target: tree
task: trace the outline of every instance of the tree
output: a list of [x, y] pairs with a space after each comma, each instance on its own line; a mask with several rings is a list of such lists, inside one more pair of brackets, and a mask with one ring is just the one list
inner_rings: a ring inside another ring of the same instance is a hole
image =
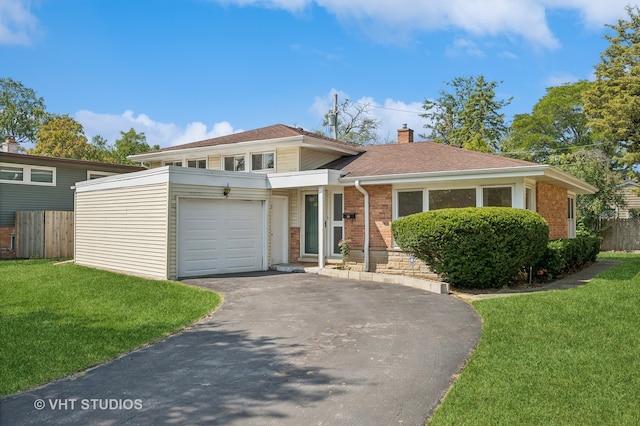
[[114, 150], [113, 146], [109, 145], [107, 139], [106, 139], [100, 135], [94, 135], [91, 140], [91, 145], [93, 146], [95, 154], [95, 161], [110, 163], [115, 163], [116, 161], [114, 154]]
[[[362, 145], [374, 143], [377, 139], [377, 130], [380, 123], [379, 120], [371, 116], [371, 104], [367, 103], [354, 103], [347, 99], [338, 106], [338, 113], [337, 117], [338, 127], [338, 139], [345, 141]], [[332, 118], [333, 112], [331, 111], [324, 115], [322, 127], [333, 126]]]
[[627, 6], [626, 10], [629, 16], [629, 20], [619, 20], [617, 25], [605, 25], [612, 30], [612, 34], [605, 34], [604, 38], [609, 42], [609, 46], [601, 53], [600, 61], [595, 68], [596, 79], [590, 89], [585, 92], [585, 112], [589, 118], [594, 131], [601, 133], [606, 140], [619, 145], [622, 151], [627, 155], [625, 162], [630, 170], [640, 157], [640, 10], [638, 6]]
[[547, 88], [546, 93], [534, 106], [530, 114], [517, 114], [511, 124], [510, 131], [500, 147], [500, 151], [508, 155], [536, 162], [546, 162], [552, 156], [558, 152], [565, 152], [569, 149], [592, 144], [594, 141], [588, 119], [583, 110], [583, 92], [589, 88], [590, 83], [583, 80], [576, 83]]
[[624, 174], [619, 170], [614, 169], [613, 163], [607, 154], [601, 149], [584, 149], [574, 153], [564, 154], [551, 158], [553, 165], [583, 180], [597, 188], [597, 193], [581, 195], [577, 198], [576, 205], [580, 218], [587, 227], [597, 234], [600, 229], [600, 219], [609, 215], [615, 206], [622, 207], [626, 204], [620, 185], [624, 180]]
[[14, 137], [18, 143], [31, 142], [35, 142], [37, 133], [40, 127], [50, 116], [46, 111], [43, 98], [36, 95], [35, 91], [22, 85], [22, 83], [15, 81], [10, 78], [0, 78], [0, 132], [3, 139], [10, 136]]
[[436, 142], [453, 145], [459, 145], [468, 149], [485, 152], [496, 152], [500, 141], [508, 129], [505, 123], [505, 116], [499, 111], [510, 104], [512, 98], [500, 100], [496, 99], [495, 89], [500, 83], [493, 81], [488, 83], [481, 74], [477, 77], [458, 77], [445, 84], [451, 88], [452, 93], [442, 88], [439, 92], [440, 96], [435, 100], [426, 99], [423, 108], [426, 112], [420, 115], [428, 122], [423, 126], [431, 132], [423, 136], [431, 139]]
[[126, 158], [130, 155], [147, 152], [151, 150], [159, 149], [158, 145], [150, 147], [146, 141], [146, 137], [143, 132], [138, 133], [132, 128], [126, 132], [121, 131], [121, 138], [115, 141], [115, 148], [113, 151], [113, 157], [118, 164], [136, 164]]
[[66, 115], [60, 115], [52, 118], [41, 126], [37, 134], [37, 142], [34, 149], [29, 151], [30, 154], [49, 156], [63, 158], [71, 158], [85, 160], [94, 160], [96, 156], [94, 148], [87, 140], [82, 125], [72, 118]]

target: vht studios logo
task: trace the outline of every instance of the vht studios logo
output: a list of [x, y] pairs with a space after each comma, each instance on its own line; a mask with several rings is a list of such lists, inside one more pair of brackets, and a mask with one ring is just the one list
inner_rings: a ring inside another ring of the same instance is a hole
[[51, 410], [74, 410], [78, 409], [83, 410], [140, 410], [144, 407], [141, 399], [96, 399], [98, 398], [86, 399], [69, 398], [61, 399], [57, 398], [55, 399], [38, 399], [34, 401], [34, 408], [41, 410], [47, 408]]

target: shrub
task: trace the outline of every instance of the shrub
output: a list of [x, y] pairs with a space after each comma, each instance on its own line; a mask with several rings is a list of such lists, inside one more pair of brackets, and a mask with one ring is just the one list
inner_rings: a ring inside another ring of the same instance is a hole
[[392, 233], [397, 244], [405, 251], [423, 260], [429, 267], [446, 281], [457, 287], [480, 288], [500, 287], [507, 284], [522, 268], [535, 265], [544, 252], [548, 241], [548, 225], [540, 215], [531, 211], [512, 208], [485, 207], [481, 208], [464, 208], [444, 209], [420, 213], [401, 218], [392, 223]]
[[549, 241], [547, 248], [535, 267], [539, 271], [545, 272], [555, 276], [578, 269], [587, 264], [594, 262], [600, 250], [600, 241], [597, 237], [589, 236], [579, 236], [573, 239], [561, 239]]

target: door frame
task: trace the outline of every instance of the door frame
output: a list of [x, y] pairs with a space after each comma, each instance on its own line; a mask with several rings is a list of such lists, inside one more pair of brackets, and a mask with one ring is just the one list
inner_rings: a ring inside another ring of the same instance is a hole
[[[337, 259], [341, 257], [339, 249], [337, 253], [333, 253], [334, 244], [338, 244], [334, 236], [334, 227], [339, 226], [342, 228], [342, 234], [340, 239], [344, 239], [344, 220], [342, 216], [344, 209], [344, 190], [342, 188], [334, 190], [328, 190], [326, 220], [327, 227], [326, 234], [327, 236], [326, 253], [327, 258]], [[335, 201], [334, 196], [339, 193], [342, 197], [342, 208], [339, 214], [341, 219], [338, 222], [334, 217], [334, 203]]]

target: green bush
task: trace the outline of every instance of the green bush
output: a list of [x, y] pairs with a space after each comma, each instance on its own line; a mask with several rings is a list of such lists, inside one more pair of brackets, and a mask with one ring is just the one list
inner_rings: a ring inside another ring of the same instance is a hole
[[393, 237], [400, 248], [422, 260], [446, 281], [457, 287], [478, 288], [500, 287], [506, 285], [522, 268], [535, 265], [543, 254], [548, 243], [548, 225], [540, 215], [531, 211], [512, 208], [485, 207], [481, 208], [464, 208], [444, 209], [420, 213], [401, 218], [392, 223]]
[[549, 241], [547, 248], [535, 267], [539, 271], [555, 276], [578, 269], [587, 264], [594, 262], [600, 250], [600, 241], [597, 237], [589, 236], [579, 236], [572, 239], [561, 239]]

